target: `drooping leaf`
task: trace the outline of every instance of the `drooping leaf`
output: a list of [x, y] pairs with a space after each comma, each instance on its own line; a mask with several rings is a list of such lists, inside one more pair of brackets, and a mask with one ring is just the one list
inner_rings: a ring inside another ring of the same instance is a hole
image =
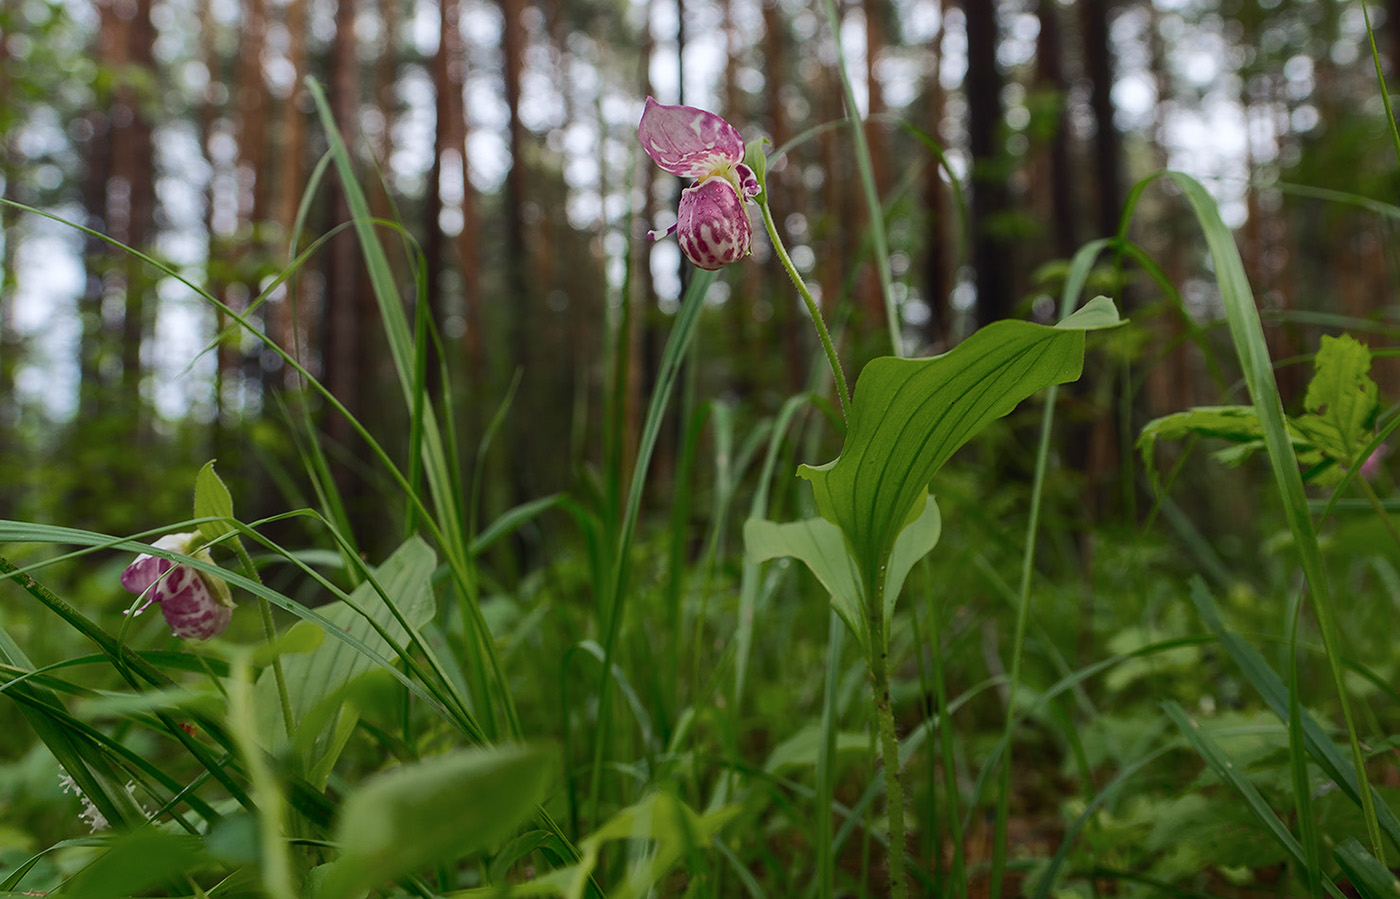
[[821, 515], [838, 526], [849, 541], [863, 578], [872, 578], [889, 557], [896, 537], [935, 473], [952, 454], [989, 422], [1008, 414], [1020, 402], [1047, 386], [1077, 379], [1082, 371], [1086, 330], [1111, 327], [1120, 321], [1111, 300], [1098, 296], [1054, 328], [1023, 321], [1000, 321], [981, 329], [948, 353], [928, 359], [879, 358], [866, 365], [856, 386], [845, 444], [838, 458], [822, 466], [801, 466], [799, 475], [811, 481]]
[[1379, 405], [1378, 386], [1368, 375], [1371, 365], [1370, 350], [1348, 334], [1339, 337], [1323, 336], [1315, 360], [1315, 372], [1305, 395], [1306, 414], [1294, 420], [1296, 425], [1323, 453], [1344, 466], [1350, 467], [1360, 461], [1356, 457], [1360, 449], [1369, 442], [1369, 430]]
[[[833, 607], [864, 648], [868, 648], [865, 594], [855, 561], [840, 530], [824, 517], [797, 522], [781, 524], [753, 518], [745, 523], [744, 537], [748, 562], [755, 563], [783, 557], [797, 558], [807, 566], [829, 592]], [[916, 519], [901, 531], [895, 542], [887, 570], [884, 590], [886, 633], [893, 609], [905, 579], [915, 563], [933, 549], [941, 534], [941, 516], [933, 496], [928, 496]]]
[[356, 896], [375, 885], [400, 878], [427, 866], [479, 852], [506, 837], [529, 818], [546, 792], [555, 762], [552, 750], [536, 746], [515, 745], [461, 750], [400, 767], [371, 777], [346, 797], [342, 805], [335, 836], [342, 856], [325, 875], [319, 895], [325, 899]]

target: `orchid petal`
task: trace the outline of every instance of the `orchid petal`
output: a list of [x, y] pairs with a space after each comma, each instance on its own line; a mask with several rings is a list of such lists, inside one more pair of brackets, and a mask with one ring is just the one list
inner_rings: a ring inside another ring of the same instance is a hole
[[663, 239], [671, 235], [678, 229], [679, 221], [663, 231], [655, 230], [649, 230], [646, 235], [650, 241], [655, 241]]
[[681, 249], [689, 260], [701, 269], [714, 270], [749, 255], [751, 242], [751, 226], [742, 200], [732, 184], [724, 178], [712, 178], [683, 191], [680, 203], [677, 233]]
[[[142, 594], [175, 564], [167, 559], [149, 554], [140, 554], [124, 571], [121, 577], [122, 586], [131, 593]], [[166, 535], [158, 539], [151, 545], [155, 548], [184, 554], [195, 536], [193, 533], [177, 533]]]
[[186, 566], [177, 567], [156, 585], [154, 598], [160, 603], [163, 616], [178, 638], [205, 640], [219, 635], [226, 629], [231, 619], [232, 609], [220, 601], [200, 573]]
[[124, 589], [135, 594], [143, 594], [164, 575], [175, 564], [167, 559], [142, 553], [121, 574], [121, 583]]
[[739, 131], [718, 115], [692, 107], [663, 105], [648, 96], [638, 130], [638, 137], [644, 149], [656, 164], [665, 171], [684, 178], [701, 179], [742, 162], [745, 148]]

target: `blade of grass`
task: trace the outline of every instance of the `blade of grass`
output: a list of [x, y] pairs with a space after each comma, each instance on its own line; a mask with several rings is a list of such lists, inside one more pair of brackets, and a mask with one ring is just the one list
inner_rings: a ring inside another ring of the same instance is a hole
[[817, 893], [819, 899], [830, 899], [834, 896], [835, 862], [830, 812], [834, 789], [834, 767], [837, 733], [839, 725], [837, 718], [837, 690], [845, 629], [844, 623], [834, 611], [829, 609], [828, 649], [821, 718], [821, 740], [816, 764], [815, 829], [813, 840], [816, 853]]
[[[1198, 578], [1191, 583], [1191, 598], [1203, 620], [1244, 675], [1275, 715], [1286, 721], [1290, 716], [1288, 689], [1258, 651], [1224, 626], [1214, 599], [1202, 581]], [[1303, 708], [1299, 713], [1306, 750], [1322, 770], [1355, 804], [1362, 805], [1361, 790], [1354, 768], [1350, 768], [1344, 755], [1307, 711]], [[1400, 819], [1377, 794], [1374, 803], [1380, 827], [1396, 846], [1400, 848]], [[1366, 783], [1366, 788], [1374, 792], [1374, 788]]]
[[684, 296], [662, 357], [644, 424], [624, 516], [617, 535], [610, 576], [604, 587], [604, 599], [601, 605], [602, 623], [605, 634], [602, 673], [598, 689], [598, 709], [589, 785], [590, 821], [600, 825], [601, 779], [605, 747], [608, 737], [611, 695], [610, 676], [617, 640], [625, 610], [631, 570], [631, 550], [650, 464], [680, 368], [704, 303], [704, 297], [718, 275], [714, 272], [697, 269]]
[[1357, 778], [1361, 786], [1362, 810], [1374, 854], [1384, 863], [1384, 846], [1341, 663], [1341, 652], [1332, 594], [1292, 442], [1286, 429], [1284, 412], [1255, 301], [1233, 236], [1222, 220], [1217, 205], [1199, 182], [1183, 173], [1170, 172], [1166, 175], [1183, 192], [1205, 235], [1225, 308], [1230, 334], [1259, 420], [1273, 473], [1304, 572], [1332, 678], [1341, 708]]
[[[1302, 847], [1281, 821], [1250, 780], [1242, 775], [1231, 759], [1201, 727], [1199, 723], [1190, 718], [1177, 702], [1168, 700], [1163, 703], [1165, 713], [1181, 731], [1186, 740], [1206, 762], [1213, 772], [1243, 798], [1247, 807], [1256, 820], [1286, 851], [1295, 864], [1305, 868], [1314, 863], [1307, 858]], [[1309, 873], [1310, 882], [1318, 881], [1330, 896], [1342, 899], [1342, 895], [1330, 879], [1314, 867]]]

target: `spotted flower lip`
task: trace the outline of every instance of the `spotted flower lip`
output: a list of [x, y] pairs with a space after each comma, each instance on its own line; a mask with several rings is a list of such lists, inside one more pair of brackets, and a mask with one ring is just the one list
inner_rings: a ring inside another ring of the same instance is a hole
[[[126, 568], [121, 577], [122, 586], [130, 592], [146, 596], [146, 602], [130, 613], [137, 616], [153, 603], [159, 603], [164, 618], [176, 636], [183, 639], [206, 640], [222, 634], [230, 622], [234, 605], [227, 583], [219, 578], [155, 555], [141, 554]], [[191, 533], [169, 534], [155, 541], [154, 548], [184, 554], [213, 564], [207, 549], [194, 549], [196, 535]]]
[[682, 192], [677, 223], [664, 232], [650, 231], [648, 237], [654, 241], [675, 232], [685, 256], [698, 267], [713, 271], [750, 254], [752, 230], [744, 204], [760, 192], [758, 178], [743, 161], [745, 149], [742, 137], [735, 127], [715, 113], [683, 105], [663, 105], [648, 96], [637, 133], [644, 150], [658, 166], [669, 173], [696, 181]]

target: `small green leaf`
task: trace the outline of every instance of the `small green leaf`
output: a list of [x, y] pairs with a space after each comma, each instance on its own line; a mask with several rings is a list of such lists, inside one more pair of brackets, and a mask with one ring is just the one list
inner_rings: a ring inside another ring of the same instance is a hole
[[[751, 564], [782, 557], [796, 557], [809, 568], [830, 594], [833, 607], [864, 649], [868, 650], [865, 596], [855, 561], [839, 529], [828, 520], [818, 518], [797, 522], [781, 524], [753, 518], [746, 522], [744, 532], [747, 559]], [[915, 563], [933, 549], [941, 534], [941, 518], [938, 507], [932, 496], [928, 496], [917, 518], [902, 530], [895, 543], [886, 575], [884, 595], [886, 629], [903, 583]]]
[[215, 460], [211, 460], [201, 468], [195, 480], [194, 499], [194, 517], [225, 519], [220, 521], [203, 521], [197, 526], [205, 544], [236, 531], [230, 521], [234, 515], [232, 497], [226, 486], [214, 469]]
[[1344, 466], [1351, 467], [1361, 461], [1356, 457], [1361, 447], [1367, 444], [1379, 402], [1377, 385], [1368, 375], [1371, 365], [1370, 350], [1348, 334], [1339, 337], [1323, 336], [1315, 360], [1315, 374], [1308, 387], [1305, 399], [1307, 414], [1295, 420], [1297, 427], [1325, 454]]
[[342, 856], [326, 874], [320, 894], [325, 899], [363, 895], [364, 890], [404, 877], [427, 866], [477, 853], [505, 838], [528, 819], [544, 796], [555, 763], [553, 751], [541, 747], [517, 745], [462, 750], [400, 767], [372, 776], [344, 799], [335, 835]]

